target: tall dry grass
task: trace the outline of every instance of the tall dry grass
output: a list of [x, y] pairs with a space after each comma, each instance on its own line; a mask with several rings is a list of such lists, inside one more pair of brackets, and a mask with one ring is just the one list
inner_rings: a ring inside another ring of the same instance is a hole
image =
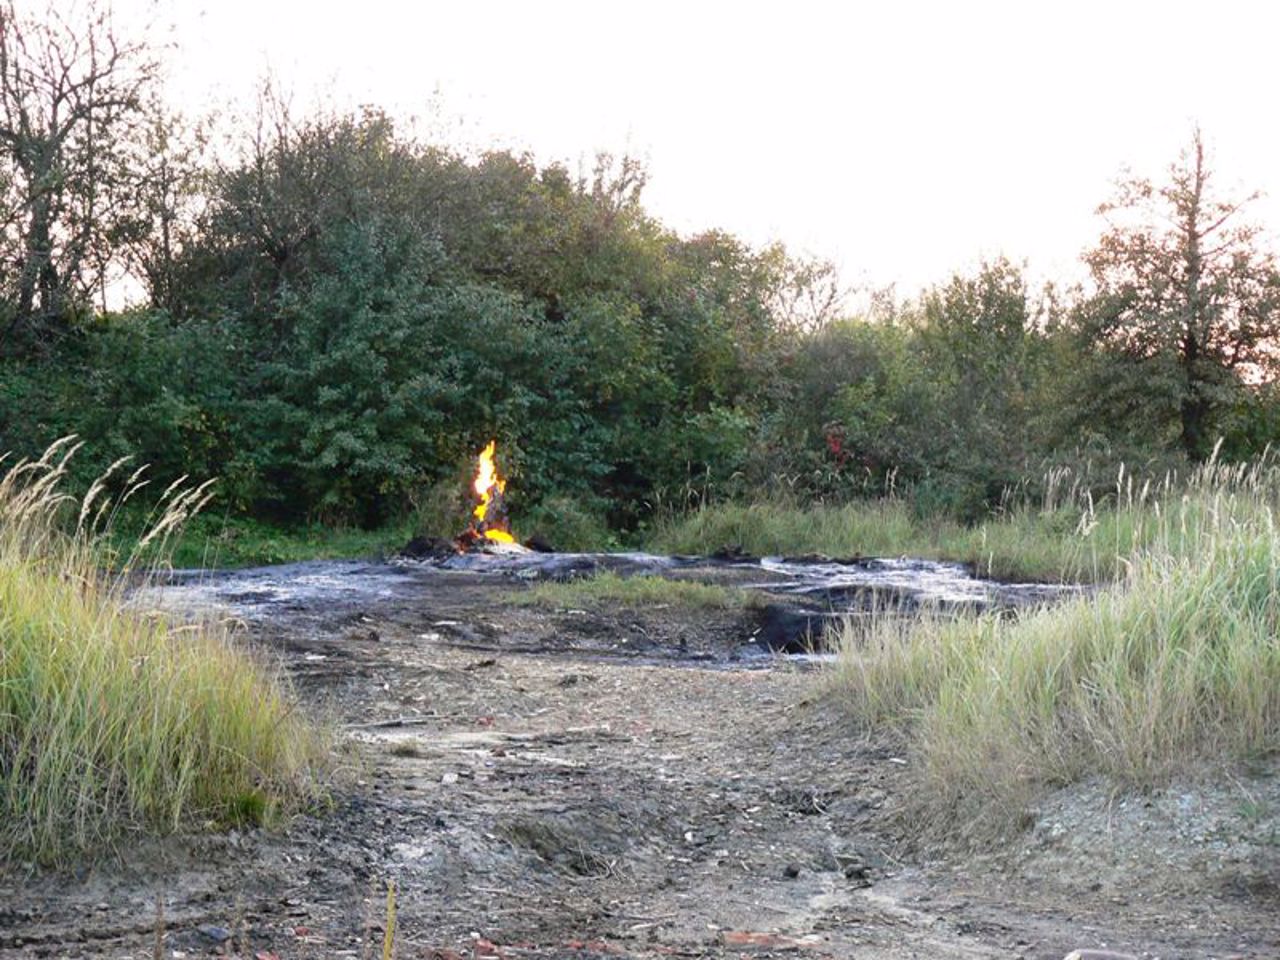
[[143, 488], [142, 472], [117, 477], [119, 463], [79, 501], [64, 491], [67, 463], [77, 449], [69, 437], [54, 444], [40, 460], [13, 464], [0, 480], [0, 857], [56, 861], [99, 849], [130, 834], [170, 832], [191, 824], [262, 821], [312, 798], [325, 753], [323, 740], [305, 721], [282, 679], [266, 664], [237, 647], [225, 625], [182, 623], [129, 606], [128, 587], [144, 574], [146, 551], [163, 543], [208, 496], [208, 486], [171, 486], [161, 497], [149, 531], [114, 573], [104, 572], [101, 543], [114, 511]]
[[911, 742], [919, 783], [916, 821], [952, 833], [958, 826], [978, 837], [1010, 828], [1044, 788], [1100, 774], [1121, 786], [1152, 788], [1180, 771], [1238, 764], [1280, 750], [1280, 534], [1274, 514], [1280, 503], [1280, 470], [1267, 461], [1243, 466], [1206, 465], [1185, 486], [1134, 491], [1116, 507], [1084, 513], [1079, 534], [1111, 545], [1119, 579], [1102, 590], [1020, 618], [881, 620], [845, 630], [831, 683], [863, 727], [896, 728]]

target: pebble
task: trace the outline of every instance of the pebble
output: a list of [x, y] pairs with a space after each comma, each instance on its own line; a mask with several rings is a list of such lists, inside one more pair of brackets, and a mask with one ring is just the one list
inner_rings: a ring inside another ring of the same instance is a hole
[[225, 927], [210, 924], [199, 926], [196, 931], [208, 939], [217, 943], [223, 943], [231, 938], [231, 932]]
[[1117, 952], [1108, 950], [1090, 949], [1077, 949], [1067, 954], [1064, 960], [1137, 960], [1137, 957], [1131, 954]]

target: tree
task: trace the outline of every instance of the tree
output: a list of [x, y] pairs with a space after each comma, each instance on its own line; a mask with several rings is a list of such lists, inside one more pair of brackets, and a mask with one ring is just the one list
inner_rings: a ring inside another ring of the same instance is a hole
[[288, 349], [292, 331], [287, 301], [322, 280], [342, 274], [353, 238], [361, 238], [391, 285], [411, 274], [426, 283], [442, 263], [435, 209], [418, 198], [434, 167], [434, 157], [420, 158], [414, 145], [397, 136], [392, 119], [372, 108], [353, 115], [321, 114], [295, 122], [286, 102], [272, 86], [265, 87], [239, 158], [208, 173], [203, 207], [171, 273], [170, 285], [179, 289], [172, 310], [184, 317], [219, 312], [236, 316], [269, 352]]
[[116, 233], [127, 216], [136, 185], [138, 126], [152, 109], [159, 67], [145, 42], [125, 39], [115, 29], [108, 5], [90, 0], [69, 13], [51, 4], [38, 19], [21, 16], [14, 0], [0, 2], [0, 238], [9, 315], [2, 334], [5, 339], [24, 326], [34, 335], [48, 334], [107, 289], [116, 259]]
[[757, 259], [762, 265], [766, 264], [775, 270], [774, 285], [769, 305], [777, 324], [784, 328], [804, 333], [813, 333], [839, 318], [846, 305], [848, 291], [842, 282], [835, 264], [827, 259], [791, 256], [780, 243], [775, 243], [766, 248]]
[[1280, 331], [1280, 276], [1274, 256], [1259, 247], [1260, 229], [1240, 216], [1257, 194], [1237, 199], [1218, 196], [1198, 129], [1162, 185], [1137, 177], [1121, 182], [1117, 197], [1098, 208], [1109, 227], [1096, 248], [1085, 255], [1098, 291], [1080, 310], [1080, 330], [1116, 362], [1106, 368], [1111, 388], [1124, 379], [1138, 392], [1163, 391], [1163, 405], [1182, 451], [1193, 460], [1203, 460], [1212, 449], [1217, 421], [1247, 385], [1271, 377], [1276, 371], [1275, 341]]
[[177, 316], [183, 307], [180, 270], [185, 249], [199, 240], [197, 218], [204, 196], [203, 191], [208, 177], [203, 158], [207, 145], [204, 127], [176, 114], [157, 112], [140, 131], [143, 154], [135, 168], [137, 190], [117, 233], [117, 249], [130, 275], [145, 286], [151, 305]]
[[1004, 259], [982, 265], [976, 276], [955, 275], [945, 287], [935, 287], [922, 297], [916, 321], [924, 368], [927, 376], [947, 399], [949, 441], [946, 457], [965, 461], [982, 460], [996, 468], [979, 472], [991, 475], [1005, 471], [1016, 476], [1026, 464], [1021, 461], [1030, 445], [1027, 433], [1031, 419], [1028, 401], [1033, 392], [1039, 338], [1035, 336], [1033, 312], [1022, 270]]

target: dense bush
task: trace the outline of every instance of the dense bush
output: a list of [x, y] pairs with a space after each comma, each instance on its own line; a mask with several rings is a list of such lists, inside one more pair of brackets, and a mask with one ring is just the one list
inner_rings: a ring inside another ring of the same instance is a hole
[[211, 171], [199, 184], [203, 209], [152, 290], [155, 306], [67, 327], [53, 350], [12, 351], [1, 369], [0, 423], [6, 447], [35, 452], [52, 436], [72, 432], [95, 438], [85, 474], [126, 452], [150, 463], [161, 481], [186, 473], [222, 477], [221, 497], [235, 510], [278, 522], [313, 520], [374, 526], [405, 515], [491, 436], [499, 438], [516, 508], [546, 518], [545, 498], [572, 497], [584, 514], [608, 519], [615, 528], [635, 526], [657, 492], [729, 477], [745, 465], [771, 356], [783, 341], [768, 304], [795, 273], [776, 249], [757, 254], [721, 233], [683, 240], [649, 219], [638, 201], [644, 175], [635, 163], [602, 158], [592, 177], [574, 180], [560, 167], [540, 169], [525, 157], [495, 152], [473, 162], [401, 137], [380, 113], [278, 123], [273, 140], [254, 140], [237, 163]]
[[[1233, 353], [1215, 333], [1193, 364], [1177, 336], [1179, 286], [1143, 290], [1143, 233], [1116, 234], [1089, 257], [1103, 290], [1093, 297], [1030, 290], [1019, 268], [1001, 259], [901, 303], [882, 301], [870, 317], [836, 318], [840, 294], [828, 265], [798, 260], [778, 246], [753, 249], [721, 231], [680, 237], [649, 216], [641, 203], [645, 174], [637, 162], [602, 156], [589, 176], [499, 150], [471, 158], [404, 136], [378, 111], [295, 120], [270, 97], [230, 163], [206, 164], [171, 119], [154, 145], [166, 176], [137, 183], [143, 202], [106, 257], [137, 265], [150, 305], [109, 315], [81, 307], [23, 324], [20, 301], [0, 302], [14, 336], [0, 341], [0, 447], [30, 454], [67, 432], [93, 438], [80, 467], [86, 477], [126, 453], [151, 464], [156, 481], [217, 475], [226, 510], [275, 524], [379, 527], [414, 516], [440, 483], [456, 483], [476, 449], [497, 438], [515, 516], [579, 542], [588, 529], [623, 538], [650, 523], [655, 511], [767, 494], [837, 503], [893, 490], [921, 516], [944, 514], [971, 524], [999, 508], [1014, 487], [1023, 499], [1039, 495], [1036, 478], [1064, 462], [1106, 490], [1120, 464], [1178, 468], [1203, 455], [1207, 429], [1225, 437], [1221, 456], [1244, 459], [1280, 435], [1280, 416], [1256, 347], [1280, 287], [1270, 258], [1248, 247], [1248, 290], [1231, 286], [1234, 272], [1206, 273], [1202, 322], [1229, 332], [1247, 315], [1250, 351]], [[1161, 245], [1155, 268], [1185, 274], [1188, 240], [1176, 236]]]

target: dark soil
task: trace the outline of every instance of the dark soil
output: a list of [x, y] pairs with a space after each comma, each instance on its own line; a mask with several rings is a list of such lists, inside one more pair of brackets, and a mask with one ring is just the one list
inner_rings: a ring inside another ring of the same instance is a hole
[[[151, 956], [175, 957], [214, 954], [289, 958], [381, 956], [388, 881], [396, 884], [397, 956], [434, 958], [642, 956], [1034, 957], [1059, 959], [1071, 949], [1110, 947], [1146, 958], [1280, 955], [1277, 885], [1256, 869], [1247, 883], [1195, 881], [1181, 860], [1168, 867], [1113, 857], [1097, 872], [1089, 850], [1111, 845], [1107, 797], [1083, 794], [1028, 833], [1026, 844], [970, 859], [918, 847], [896, 813], [910, 785], [910, 764], [891, 742], [855, 736], [838, 706], [823, 696], [816, 669], [745, 655], [759, 638], [760, 611], [706, 611], [681, 608], [550, 610], [507, 603], [522, 579], [466, 572], [350, 568], [378, 588], [284, 599], [249, 580], [221, 589], [249, 623], [246, 640], [278, 653], [305, 703], [338, 727], [346, 770], [333, 791], [332, 809], [298, 817], [282, 830], [200, 834], [126, 847], [117, 858], [70, 874], [0, 873], [0, 956]], [[759, 581], [758, 570], [715, 577]]]

